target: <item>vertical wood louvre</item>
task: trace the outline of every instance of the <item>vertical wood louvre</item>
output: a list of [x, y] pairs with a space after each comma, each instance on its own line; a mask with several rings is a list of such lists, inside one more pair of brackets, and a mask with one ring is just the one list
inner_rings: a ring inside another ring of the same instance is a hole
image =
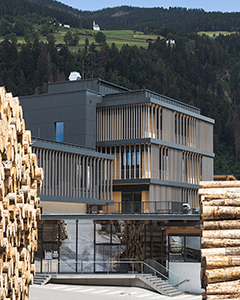
[[[32, 151], [37, 154], [39, 153], [38, 160], [38, 164], [45, 170], [46, 174], [42, 186], [41, 195], [57, 197], [80, 198], [112, 200], [110, 197], [110, 191], [112, 188], [111, 181], [111, 169], [113, 166], [112, 162], [108, 159], [77, 154], [36, 147], [32, 146]], [[101, 174], [102, 170], [99, 166], [99, 162], [107, 165], [104, 170], [104, 178]], [[107, 192], [105, 194], [98, 193], [100, 182], [103, 186], [103, 191]], [[106, 172], [108, 168], [109, 172]]]

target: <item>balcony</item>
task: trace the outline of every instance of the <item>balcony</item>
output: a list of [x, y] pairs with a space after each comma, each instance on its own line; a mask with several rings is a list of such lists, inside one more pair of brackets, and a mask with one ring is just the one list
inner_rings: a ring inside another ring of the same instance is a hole
[[87, 213], [90, 214], [182, 214], [199, 214], [199, 207], [195, 208], [191, 208], [189, 204], [181, 202], [173, 201], [136, 201], [132, 202], [115, 202], [114, 205], [108, 205], [101, 207], [101, 209], [97, 206], [89, 206]]

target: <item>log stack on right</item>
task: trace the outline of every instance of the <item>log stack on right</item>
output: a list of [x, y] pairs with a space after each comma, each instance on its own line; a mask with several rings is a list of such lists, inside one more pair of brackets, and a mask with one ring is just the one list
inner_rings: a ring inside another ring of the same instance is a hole
[[202, 296], [203, 299], [213, 300], [218, 299], [240, 299], [240, 181], [224, 181], [220, 182], [216, 181], [208, 181], [200, 183], [199, 195], [201, 196], [200, 206], [201, 216], [201, 232], [202, 236], [201, 241], [201, 254], [202, 258], [201, 275], [201, 284], [205, 291]]

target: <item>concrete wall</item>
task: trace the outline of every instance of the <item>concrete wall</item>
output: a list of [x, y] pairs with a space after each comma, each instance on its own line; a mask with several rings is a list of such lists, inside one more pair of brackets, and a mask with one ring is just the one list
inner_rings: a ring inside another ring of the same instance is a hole
[[88, 275], [74, 275], [68, 274], [67, 276], [63, 274], [53, 274], [50, 281], [51, 283], [62, 284], [66, 284], [87, 285], [91, 285], [114, 286], [126, 286], [139, 287], [147, 289], [152, 291], [156, 291], [155, 290], [141, 280], [137, 275], [131, 274], [113, 274], [109, 275], [105, 274], [98, 275], [100, 274]]
[[180, 291], [193, 293], [200, 294], [205, 290], [201, 289], [200, 277], [201, 263], [179, 262], [169, 262], [169, 270], [173, 272], [179, 276], [179, 282], [181, 282], [186, 279], [190, 280], [180, 284], [179, 289]]

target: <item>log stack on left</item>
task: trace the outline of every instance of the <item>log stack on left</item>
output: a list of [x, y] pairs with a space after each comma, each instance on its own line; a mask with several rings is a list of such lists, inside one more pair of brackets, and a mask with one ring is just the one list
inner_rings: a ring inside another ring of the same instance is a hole
[[37, 223], [40, 219], [40, 209], [38, 206], [40, 199], [36, 196], [40, 191], [43, 178], [43, 170], [37, 166], [37, 160], [36, 155], [32, 153], [31, 146], [31, 132], [26, 130], [22, 110], [18, 98], [13, 97], [11, 93], [7, 93], [3, 87], [0, 87], [0, 299], [29, 299], [29, 286], [32, 282], [34, 273], [33, 254], [37, 249]]

